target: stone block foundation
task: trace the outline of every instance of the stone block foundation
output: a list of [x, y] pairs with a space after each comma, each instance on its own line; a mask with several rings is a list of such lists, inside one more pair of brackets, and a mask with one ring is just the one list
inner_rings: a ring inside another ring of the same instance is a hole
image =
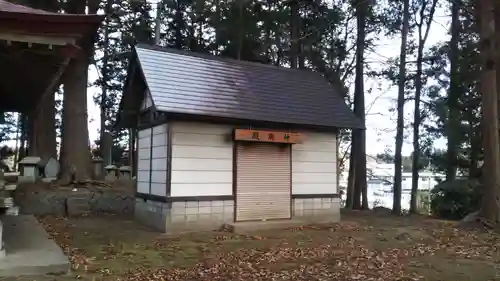
[[292, 200], [292, 218], [302, 220], [308, 222], [315, 223], [336, 222], [340, 221], [340, 198], [311, 198], [301, 199], [297, 198]]
[[[170, 233], [211, 230], [215, 230], [226, 224], [234, 224], [234, 200], [228, 200], [171, 202], [166, 203], [136, 198], [135, 205], [135, 217], [138, 222], [163, 232]], [[292, 220], [301, 222], [305, 224], [310, 223], [319, 223], [338, 222], [340, 219], [340, 198], [309, 198], [305, 199], [292, 199]]]
[[16, 204], [20, 206], [20, 212], [23, 214], [44, 215], [65, 216], [77, 216], [86, 214], [107, 213], [112, 213], [120, 215], [131, 215], [134, 211], [135, 198], [130, 191], [118, 190], [106, 190], [96, 191], [85, 189], [79, 189], [78, 191], [68, 190], [50, 190], [41, 188], [37, 189], [24, 191], [22, 190], [16, 191], [14, 199]]
[[136, 198], [135, 209], [135, 217], [139, 222], [156, 229], [165, 232], [170, 233], [218, 229], [226, 223], [230, 223], [234, 221], [234, 200], [192, 201], [165, 203]]

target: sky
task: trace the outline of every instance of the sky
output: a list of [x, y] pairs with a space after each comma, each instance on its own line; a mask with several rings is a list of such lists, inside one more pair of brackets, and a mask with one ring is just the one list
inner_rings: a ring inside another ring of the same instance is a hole
[[[365, 91], [373, 87], [371, 93], [365, 94], [367, 120], [367, 154], [374, 155], [378, 153], [382, 153], [386, 150], [394, 151], [395, 143], [396, 111], [390, 112], [390, 109], [395, 107], [397, 95], [397, 87], [384, 80], [367, 79], [365, 82]], [[383, 37], [376, 45], [373, 51], [367, 54], [366, 61], [371, 63], [370, 67], [375, 69], [385, 68], [385, 63], [388, 59], [398, 55], [400, 51], [400, 38], [389, 39]], [[449, 19], [446, 8], [437, 8], [426, 45], [431, 46], [441, 41], [449, 40], [447, 32], [447, 28]], [[91, 143], [99, 137], [98, 133], [100, 121], [100, 116], [99, 107], [94, 103], [93, 96], [101, 90], [94, 87], [88, 89], [88, 100], [89, 132]], [[410, 155], [412, 150], [411, 135], [409, 131], [403, 146], [403, 155]], [[408, 103], [405, 107], [405, 119], [409, 120], [413, 118], [413, 103]], [[89, 70], [89, 80], [92, 81], [98, 78], [96, 67], [92, 65]], [[433, 144], [438, 148], [444, 148], [446, 144], [445, 140], [442, 139], [437, 141]], [[355, 85], [349, 85], [352, 92]], [[154, 3], [154, 1], [147, 1]]]

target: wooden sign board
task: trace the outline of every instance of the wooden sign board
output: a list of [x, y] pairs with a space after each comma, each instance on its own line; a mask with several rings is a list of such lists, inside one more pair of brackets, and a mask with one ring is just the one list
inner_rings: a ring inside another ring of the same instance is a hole
[[291, 144], [302, 143], [302, 139], [300, 133], [294, 133], [274, 131], [253, 130], [241, 129], [235, 129], [234, 134], [234, 140], [237, 141], [265, 142], [276, 143], [286, 143]]

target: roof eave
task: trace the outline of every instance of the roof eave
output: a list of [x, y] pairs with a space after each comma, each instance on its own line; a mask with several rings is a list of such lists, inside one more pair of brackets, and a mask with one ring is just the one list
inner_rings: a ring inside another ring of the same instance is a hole
[[122, 98], [121, 98], [118, 111], [117, 119], [112, 128], [118, 129], [122, 129], [127, 128], [126, 121], [124, 121], [125, 117], [124, 116], [123, 109], [125, 105], [128, 96], [130, 84], [135, 72], [134, 68], [138, 62], [137, 61], [137, 54], [134, 47], [133, 47], [130, 54], [127, 69], [127, 74], [122, 94]]

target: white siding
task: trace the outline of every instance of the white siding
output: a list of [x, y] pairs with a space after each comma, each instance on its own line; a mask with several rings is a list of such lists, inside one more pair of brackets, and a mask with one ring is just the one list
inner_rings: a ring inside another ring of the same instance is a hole
[[227, 125], [217, 125], [201, 123], [181, 122], [173, 122], [171, 125], [172, 140], [171, 177], [171, 197], [200, 196], [232, 195], [233, 169], [233, 143], [231, 139], [232, 127]]
[[332, 133], [303, 132], [304, 140], [303, 144], [296, 144], [292, 145], [292, 194], [332, 194], [337, 193], [337, 158], [336, 135]]
[[138, 139], [137, 143], [138, 155], [137, 178], [137, 192], [142, 193], [149, 193], [149, 186], [151, 167], [150, 155], [151, 143], [151, 137], [152, 129], [138, 130]]
[[163, 125], [156, 126], [152, 128], [152, 142], [151, 181], [151, 194], [161, 196], [167, 196], [167, 168], [168, 138], [168, 129], [167, 124], [161, 124]]
[[137, 192], [162, 196], [166, 196], [167, 172], [167, 125], [165, 124], [151, 128], [138, 131], [138, 151], [137, 186]]

